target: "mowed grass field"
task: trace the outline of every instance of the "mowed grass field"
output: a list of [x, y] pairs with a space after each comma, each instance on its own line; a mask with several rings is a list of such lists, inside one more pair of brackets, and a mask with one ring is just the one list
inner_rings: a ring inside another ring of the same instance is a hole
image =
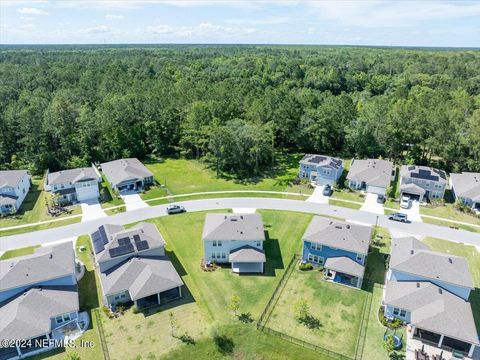
[[[267, 322], [266, 326], [285, 334], [346, 356], [354, 357], [360, 330], [363, 309], [367, 296], [367, 292], [332, 283], [323, 280], [323, 272], [315, 270], [307, 271], [302, 271], [295, 268], [292, 273]], [[310, 308], [309, 313], [319, 321], [318, 328], [310, 329], [304, 325], [297, 322], [293, 309], [294, 304], [302, 299], [307, 301]]]

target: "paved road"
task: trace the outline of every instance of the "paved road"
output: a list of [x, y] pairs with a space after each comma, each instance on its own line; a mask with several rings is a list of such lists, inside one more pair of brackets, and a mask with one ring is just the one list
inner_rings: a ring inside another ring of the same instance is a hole
[[[368, 212], [324, 204], [319, 204], [296, 200], [268, 198], [229, 198], [207, 199], [177, 202], [189, 211], [198, 211], [219, 209], [248, 208], [296, 211], [340, 217], [352, 221], [374, 225], [377, 219], [377, 215]], [[166, 215], [165, 209], [166, 205], [160, 205], [151, 207], [143, 208], [113, 215], [106, 218], [95, 219], [88, 221], [45, 230], [4, 237], [0, 237], [0, 252], [16, 248], [39, 244], [45, 244], [59, 241], [92, 232], [100, 225], [106, 222], [121, 225]], [[456, 230], [446, 227], [417, 222], [406, 224], [390, 221], [385, 215], [378, 215], [378, 225], [392, 229], [402, 233], [423, 236], [431, 236], [455, 242], [462, 242], [480, 247], [480, 234], [461, 230]]]

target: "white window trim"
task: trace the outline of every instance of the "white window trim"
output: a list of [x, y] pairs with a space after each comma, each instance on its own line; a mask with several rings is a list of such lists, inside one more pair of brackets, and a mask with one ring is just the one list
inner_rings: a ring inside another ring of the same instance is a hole
[[325, 260], [324, 261], [324, 257], [323, 257], [309, 253], [308, 256], [308, 261], [316, 264], [323, 265]]
[[323, 245], [312, 242], [310, 247], [312, 250], [321, 251], [322, 251], [322, 246]]

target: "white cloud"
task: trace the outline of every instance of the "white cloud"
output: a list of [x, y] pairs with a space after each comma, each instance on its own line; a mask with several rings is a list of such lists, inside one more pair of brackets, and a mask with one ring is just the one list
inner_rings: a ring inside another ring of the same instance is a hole
[[113, 34], [116, 32], [115, 30], [104, 25], [100, 25], [93, 27], [85, 28], [78, 30], [78, 33], [83, 34], [91, 35], [94, 34]]
[[106, 16], [105, 14], [105, 18], [108, 20], [120, 20], [124, 19], [124, 15], [107, 14]]
[[26, 15], [48, 15], [48, 13], [44, 10], [38, 8], [30, 7], [23, 7], [23, 8], [16, 9], [18, 13]]
[[182, 39], [186, 40], [195, 39], [212, 40], [219, 39], [226, 39], [255, 33], [257, 30], [253, 28], [242, 28], [228, 27], [207, 23], [202, 23], [195, 26], [180, 26], [176, 27], [163, 24], [154, 26], [149, 26], [142, 29], [137, 29], [137, 32], [149, 35], [153, 35], [172, 38], [173, 39]]
[[278, 24], [291, 22], [292, 20], [287, 17], [267, 16], [269, 17], [254, 19], [243, 18], [237, 19], [227, 19], [226, 18], [225, 23], [232, 24], [242, 24], [261, 25], [265, 25]]

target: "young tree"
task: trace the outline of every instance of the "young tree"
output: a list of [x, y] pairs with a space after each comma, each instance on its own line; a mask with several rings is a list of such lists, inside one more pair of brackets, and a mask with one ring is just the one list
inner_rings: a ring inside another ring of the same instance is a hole
[[306, 319], [309, 315], [310, 310], [309, 307], [308, 302], [304, 299], [299, 299], [293, 306], [293, 310], [295, 317], [297, 321], [301, 322]]
[[178, 325], [177, 320], [173, 312], [169, 312], [169, 319], [171, 334], [172, 337], [175, 337], [176, 332]]
[[391, 355], [395, 350], [395, 344], [394, 339], [392, 335], [388, 335], [384, 341], [383, 344], [383, 346], [388, 355], [391, 356]]
[[240, 297], [236, 294], [232, 296], [231, 301], [229, 306], [230, 310], [231, 310], [234, 312], [235, 316], [238, 316], [238, 312], [240, 307]]

